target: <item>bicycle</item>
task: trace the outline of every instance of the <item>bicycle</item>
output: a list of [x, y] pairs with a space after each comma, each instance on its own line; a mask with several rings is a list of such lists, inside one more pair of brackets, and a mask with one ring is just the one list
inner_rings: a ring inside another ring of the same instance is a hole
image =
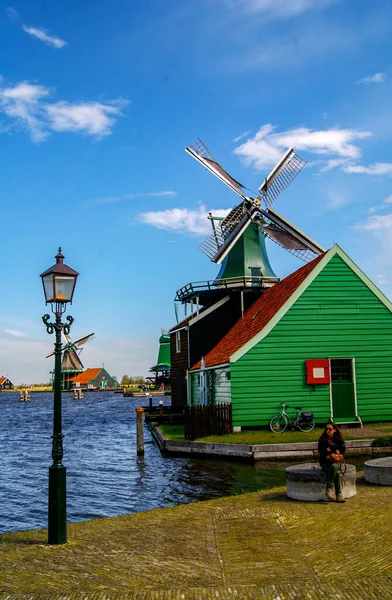
[[295, 418], [291, 418], [286, 412], [285, 410], [289, 406], [281, 402], [282, 409], [281, 413], [272, 417], [269, 425], [272, 432], [277, 433], [281, 433], [285, 431], [289, 424], [290, 424], [292, 431], [296, 428], [303, 432], [309, 432], [313, 430], [315, 426], [315, 421], [312, 412], [303, 412], [301, 408], [297, 407], [293, 407], [296, 412]]

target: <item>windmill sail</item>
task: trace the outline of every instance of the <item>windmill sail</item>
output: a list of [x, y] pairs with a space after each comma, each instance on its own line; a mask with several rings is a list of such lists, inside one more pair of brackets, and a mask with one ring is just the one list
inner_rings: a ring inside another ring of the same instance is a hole
[[251, 206], [248, 209], [245, 202], [233, 208], [227, 216], [215, 226], [212, 233], [200, 244], [200, 249], [214, 262], [221, 263], [229, 251], [252, 221], [250, 217], [258, 208]]
[[[200, 248], [213, 262], [221, 263], [251, 223], [256, 223], [270, 239], [302, 260], [306, 261], [310, 260], [324, 252], [324, 248], [315, 242], [303, 232], [272, 210], [271, 206], [304, 167], [307, 162], [290, 147], [259, 187], [259, 195], [253, 199], [245, 194], [246, 188], [236, 180], [229, 175], [213, 157], [206, 146], [198, 139], [195, 143], [186, 148], [187, 152], [234, 191], [243, 199], [242, 203], [232, 209], [226, 217], [216, 225], [213, 221], [213, 232], [201, 243]], [[261, 200], [266, 208], [260, 207]]]
[[265, 232], [267, 236], [280, 246], [299, 258], [306, 262], [325, 252], [325, 249], [319, 244], [313, 240], [302, 231], [280, 215], [275, 211], [270, 208], [266, 211], [260, 209], [261, 220], [258, 214], [255, 219], [261, 229]]
[[[61, 352], [65, 354], [65, 352], [74, 353], [77, 357], [77, 351], [81, 345], [87, 342], [90, 338], [94, 336], [94, 332], [90, 334], [77, 340], [78, 341], [73, 342], [68, 334], [63, 334], [66, 339], [66, 343], [63, 344], [61, 348]], [[48, 358], [52, 356], [56, 353], [52, 352], [45, 357]]]
[[306, 161], [299, 156], [291, 147], [281, 159], [262, 183], [259, 188], [260, 193], [259, 198], [262, 199], [267, 207], [271, 206], [298, 174], [306, 164]]
[[223, 168], [213, 157], [207, 148], [199, 138], [193, 144], [184, 150], [194, 158], [229, 187], [242, 198], [246, 199], [247, 197], [244, 191], [245, 187], [230, 175]]

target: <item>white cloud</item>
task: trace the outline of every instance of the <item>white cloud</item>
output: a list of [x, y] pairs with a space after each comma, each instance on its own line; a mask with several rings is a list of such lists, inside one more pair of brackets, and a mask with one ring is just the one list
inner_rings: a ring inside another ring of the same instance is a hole
[[19, 331], [11, 329], [4, 329], [4, 333], [5, 333], [10, 336], [14, 337], [21, 338], [27, 337], [27, 335]]
[[384, 205], [387, 204], [392, 204], [392, 194], [388, 196], [384, 199], [383, 203]]
[[110, 203], [114, 203], [121, 202], [134, 199], [142, 198], [165, 197], [173, 197], [177, 196], [177, 192], [170, 190], [162, 190], [164, 191], [149, 192], [145, 192], [125, 194], [120, 196], [116, 196], [97, 198], [90, 200], [85, 204], [92, 205], [98, 205]]
[[[211, 223], [208, 217], [209, 211], [204, 204], [201, 204], [197, 210], [193, 210], [176, 208], [162, 211], [152, 211], [140, 214], [136, 217], [139, 221], [153, 226], [159, 229], [174, 231], [181, 233], [195, 235], [208, 235], [211, 231]], [[212, 212], [214, 216], [226, 216], [231, 209], [214, 209]]]
[[380, 83], [384, 82], [386, 74], [384, 73], [376, 73], [376, 74], [364, 77], [356, 82], [356, 85], [368, 85], [374, 83]]
[[352, 199], [351, 194], [346, 191], [333, 190], [327, 193], [328, 202], [327, 207], [332, 210], [338, 209], [350, 203]]
[[67, 45], [67, 42], [58, 37], [47, 34], [44, 30], [32, 27], [27, 27], [29, 26], [22, 25], [23, 30], [30, 35], [40, 40], [46, 44], [52, 47], [57, 48], [62, 48]]
[[96, 102], [89, 102], [73, 103], [62, 101], [52, 103], [48, 101], [54, 91], [41, 85], [24, 82], [12, 86], [0, 88], [0, 111], [8, 117], [10, 122], [20, 126], [28, 131], [32, 140], [37, 143], [41, 142], [53, 132], [64, 132], [83, 133], [99, 138], [109, 135], [118, 117], [122, 115], [122, 108], [128, 103], [124, 100], [118, 99], [104, 103]]
[[365, 221], [361, 223], [354, 225], [354, 229], [359, 229], [376, 232], [382, 230], [392, 230], [392, 214], [385, 215], [375, 215], [370, 217]]
[[306, 151], [319, 155], [332, 155], [332, 160], [353, 159], [359, 158], [362, 150], [351, 142], [369, 137], [371, 133], [367, 131], [348, 129], [313, 130], [303, 127], [289, 130], [279, 133], [274, 133], [276, 128], [270, 124], [266, 124], [259, 129], [255, 136], [236, 148], [234, 153], [244, 158], [246, 163], [259, 170], [265, 169], [276, 164], [288, 147], [293, 146], [298, 152]]
[[117, 101], [111, 104], [104, 104], [96, 102], [88, 102], [77, 104], [73, 104], [63, 101], [52, 104], [46, 104], [43, 108], [47, 115], [49, 129], [59, 132], [83, 132], [96, 137], [102, 137], [110, 134], [113, 127], [116, 121], [114, 117], [118, 116], [121, 112], [121, 107], [125, 104]]
[[254, 15], [259, 14], [265, 17], [274, 18], [290, 18], [311, 10], [324, 8], [337, 2], [337, 0], [224, 0], [226, 5], [237, 13], [242, 13]]
[[7, 16], [10, 20], [18, 20], [19, 16], [18, 12], [13, 8], [11, 7], [6, 7], [5, 10], [5, 12]]
[[242, 139], [249, 135], [250, 131], [246, 131], [244, 132], [233, 139], [234, 142], [236, 143], [240, 141]]
[[392, 173], [392, 163], [383, 163], [379, 162], [381, 163], [376, 163], [372, 164], [368, 167], [360, 165], [352, 165], [343, 167], [342, 171], [349, 173], [361, 174], [374, 175], [384, 175]]

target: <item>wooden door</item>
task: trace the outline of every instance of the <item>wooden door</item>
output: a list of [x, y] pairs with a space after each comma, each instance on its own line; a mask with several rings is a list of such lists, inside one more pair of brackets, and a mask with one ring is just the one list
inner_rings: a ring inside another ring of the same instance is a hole
[[349, 358], [345, 359], [331, 359], [331, 377], [332, 395], [333, 417], [335, 419], [355, 420], [356, 416], [355, 388], [354, 381], [353, 359]]

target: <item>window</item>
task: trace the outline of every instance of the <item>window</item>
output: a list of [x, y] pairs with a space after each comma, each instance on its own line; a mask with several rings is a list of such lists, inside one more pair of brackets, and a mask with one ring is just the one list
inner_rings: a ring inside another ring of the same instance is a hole
[[352, 376], [352, 359], [331, 359], [331, 377], [332, 381], [346, 381], [351, 382], [353, 381]]
[[176, 353], [180, 353], [181, 351], [181, 333], [182, 332], [178, 331], [176, 333]]

